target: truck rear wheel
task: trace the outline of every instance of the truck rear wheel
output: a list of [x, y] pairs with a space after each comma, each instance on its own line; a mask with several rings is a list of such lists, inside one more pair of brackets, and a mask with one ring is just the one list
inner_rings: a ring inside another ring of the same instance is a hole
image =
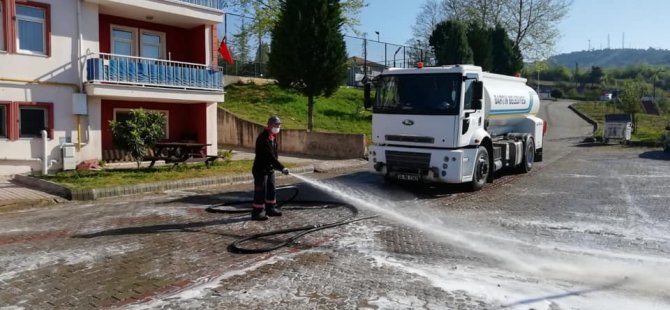
[[471, 190], [476, 191], [480, 190], [486, 182], [490, 173], [489, 156], [487, 149], [483, 146], [479, 146], [478, 149], [475, 161], [475, 165], [473, 174], [473, 178], [470, 184]]
[[534, 142], [533, 138], [529, 137], [524, 144], [524, 156], [523, 161], [520, 168], [521, 172], [526, 173], [530, 172], [532, 169], [534, 163], [535, 157], [535, 149]]

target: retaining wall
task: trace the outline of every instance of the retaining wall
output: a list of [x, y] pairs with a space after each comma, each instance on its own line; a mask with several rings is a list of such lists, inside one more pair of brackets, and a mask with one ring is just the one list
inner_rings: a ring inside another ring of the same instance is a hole
[[[366, 153], [366, 143], [364, 134], [347, 134], [312, 132], [306, 130], [286, 129], [282, 129], [278, 137], [279, 152], [340, 159], [363, 158]], [[224, 146], [242, 147], [251, 149], [255, 148], [255, 140], [258, 135], [265, 127], [265, 125], [250, 122], [239, 118], [229, 111], [220, 108], [218, 111], [218, 144]]]

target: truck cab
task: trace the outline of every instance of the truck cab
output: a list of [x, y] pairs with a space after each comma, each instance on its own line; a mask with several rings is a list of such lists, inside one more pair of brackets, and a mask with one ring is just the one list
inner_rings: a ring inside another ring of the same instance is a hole
[[[483, 72], [480, 67], [467, 65], [405, 69], [387, 69], [374, 80], [375, 98], [371, 97], [371, 85], [366, 85], [365, 104], [373, 110], [372, 144], [369, 149], [370, 171], [384, 175], [387, 180], [448, 183], [471, 183], [474, 190], [480, 189], [485, 183], [493, 181], [493, 172], [507, 166], [525, 166], [527, 171], [531, 169], [536, 153], [541, 157], [543, 126], [543, 121], [533, 116], [539, 108], [539, 96], [525, 84], [524, 79]], [[529, 145], [532, 149], [526, 153]]]

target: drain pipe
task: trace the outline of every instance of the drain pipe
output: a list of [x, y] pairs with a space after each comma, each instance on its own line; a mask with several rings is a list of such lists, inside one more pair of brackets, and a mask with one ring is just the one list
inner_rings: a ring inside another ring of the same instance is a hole
[[41, 134], [43, 144], [43, 148], [42, 169], [42, 175], [47, 175], [48, 173], [48, 164], [49, 166], [48, 157], [48, 150], [47, 131], [42, 129]]

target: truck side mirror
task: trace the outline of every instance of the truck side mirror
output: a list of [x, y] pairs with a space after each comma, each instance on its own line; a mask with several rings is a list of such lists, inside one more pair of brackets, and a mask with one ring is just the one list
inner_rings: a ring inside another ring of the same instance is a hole
[[371, 83], [365, 83], [364, 86], [364, 105], [365, 109], [370, 109], [372, 105], [371, 94]]
[[473, 82], [473, 87], [472, 108], [476, 110], [480, 110], [482, 109], [483, 89], [483, 83], [480, 81], [477, 81]]

